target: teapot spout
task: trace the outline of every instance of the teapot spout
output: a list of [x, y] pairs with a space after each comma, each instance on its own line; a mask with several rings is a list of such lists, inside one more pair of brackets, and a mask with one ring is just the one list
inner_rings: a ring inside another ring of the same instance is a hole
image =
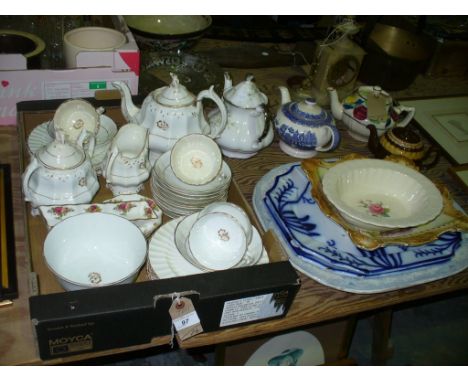
[[282, 86], [277, 87], [279, 88], [281, 95], [281, 105], [291, 102], [291, 99], [290, 94], [288, 88]]
[[340, 101], [339, 102], [338, 94], [335, 88], [331, 87], [327, 89], [329, 93], [331, 109], [333, 115], [335, 119], [340, 120], [342, 119], [343, 113], [343, 107]]
[[132, 98], [130, 90], [128, 86], [125, 82], [119, 81], [115, 81], [111, 83], [115, 87], [120, 91], [121, 97], [121, 109], [122, 113], [126, 120], [130, 123], [134, 123], [138, 124], [139, 123], [138, 119], [138, 115], [141, 110], [133, 104]]
[[368, 147], [371, 152], [375, 157], [380, 159], [384, 158], [386, 154], [384, 149], [383, 151], [381, 146], [379, 137], [376, 128], [373, 124], [370, 124], [366, 126], [369, 131]]

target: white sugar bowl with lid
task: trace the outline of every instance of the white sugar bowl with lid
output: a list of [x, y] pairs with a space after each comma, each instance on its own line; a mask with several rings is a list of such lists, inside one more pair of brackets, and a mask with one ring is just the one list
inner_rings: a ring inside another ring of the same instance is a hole
[[286, 87], [280, 86], [281, 98], [281, 105], [277, 113], [275, 120], [275, 128], [280, 140], [280, 148], [286, 153], [291, 156], [299, 158], [309, 158], [314, 156], [319, 152], [325, 152], [334, 150], [338, 147], [340, 140], [340, 134], [336, 126], [332, 115], [317, 104], [314, 99], [309, 98], [299, 102], [291, 101], [289, 91]]
[[96, 174], [89, 157], [85, 153], [82, 148], [66, 141], [62, 133], [57, 130], [55, 140], [38, 150], [22, 176], [22, 186], [25, 200], [31, 202], [33, 215], [38, 213], [37, 207], [43, 205], [77, 204], [90, 202], [100, 187]]
[[[223, 95], [223, 99], [226, 106], [227, 114], [227, 123], [225, 128], [216, 140], [225, 156], [241, 159], [252, 157], [260, 150], [266, 147], [272, 142], [274, 135], [273, 130], [267, 109], [268, 97], [257, 88], [252, 75], [248, 75], [245, 80], [234, 86], [228, 73], [225, 73], [225, 81]], [[221, 125], [221, 114], [216, 109], [208, 115], [210, 123], [217, 125]]]

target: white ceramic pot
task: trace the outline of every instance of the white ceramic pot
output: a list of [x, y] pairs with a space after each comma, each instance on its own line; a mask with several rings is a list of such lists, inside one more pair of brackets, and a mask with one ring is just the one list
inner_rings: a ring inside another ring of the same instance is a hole
[[76, 55], [81, 52], [93, 52], [112, 51], [120, 47], [126, 43], [126, 38], [124, 34], [114, 29], [92, 26], [94, 27], [84, 27], [71, 30], [64, 35], [64, 42], [63, 40], [65, 63], [67, 68], [76, 68], [77, 64]]
[[[252, 157], [260, 150], [270, 145], [273, 139], [274, 135], [269, 116], [266, 109], [268, 102], [267, 96], [259, 90], [253, 81], [253, 76], [247, 76], [246, 80], [234, 86], [227, 72], [225, 74], [225, 80], [223, 96], [227, 112], [227, 123], [225, 128], [216, 140], [225, 156], [241, 159]], [[220, 111], [216, 110], [209, 114], [210, 123], [217, 125], [221, 124], [221, 116]]]
[[[378, 136], [380, 136], [390, 129], [396, 126], [401, 127], [405, 127], [415, 115], [415, 108], [401, 105], [394, 105], [392, 97], [388, 93], [377, 86], [361, 86], [352, 94], [347, 97], [340, 103], [336, 89], [332, 88], [327, 89], [330, 95], [331, 109], [334, 117], [338, 120], [342, 120], [349, 130], [349, 134], [355, 139], [362, 142], [367, 142], [370, 134], [367, 126], [371, 124], [375, 126]], [[382, 103], [381, 115], [372, 119], [368, 114], [369, 106], [368, 101], [370, 97], [380, 98]], [[407, 113], [402, 119], [403, 112]]]
[[335, 125], [332, 115], [323, 109], [316, 103], [314, 99], [308, 99], [298, 102], [291, 101], [290, 95], [288, 89], [281, 86], [279, 88], [281, 92], [281, 105], [277, 113], [275, 120], [275, 125], [276, 131], [280, 139], [280, 148], [286, 153], [291, 156], [299, 158], [309, 158], [314, 156], [319, 152], [324, 152], [331, 151], [338, 147], [340, 140], [340, 135], [338, 130]]

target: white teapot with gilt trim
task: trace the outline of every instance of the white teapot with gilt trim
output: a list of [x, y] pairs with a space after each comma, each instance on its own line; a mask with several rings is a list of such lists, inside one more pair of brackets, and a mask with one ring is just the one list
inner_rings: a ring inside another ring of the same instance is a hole
[[[225, 128], [216, 140], [225, 156], [242, 159], [252, 157], [260, 150], [266, 147], [272, 142], [274, 135], [272, 122], [267, 109], [268, 97], [257, 88], [252, 75], [248, 75], [245, 80], [234, 86], [228, 73], [225, 73], [225, 79], [223, 97], [227, 111], [227, 123]], [[209, 122], [215, 125], [220, 125], [222, 121], [220, 112], [215, 110], [209, 114]]]
[[[214, 90], [214, 84], [208, 89], [202, 91], [196, 96], [190, 92], [179, 81], [177, 75], [171, 73], [172, 81], [170, 85], [152, 91], [143, 101], [141, 109], [135, 106], [132, 101], [130, 90], [125, 82], [117, 81], [112, 84], [120, 91], [122, 99], [121, 108], [124, 116], [128, 122], [143, 126], [149, 130], [149, 141], [150, 159], [151, 165], [163, 153], [170, 150], [178, 139], [188, 134], [201, 133], [213, 138], [218, 137], [225, 128], [227, 119], [226, 107]], [[221, 117], [220, 123], [215, 127], [206, 121], [202, 103], [202, 99], [211, 99], [218, 107]]]

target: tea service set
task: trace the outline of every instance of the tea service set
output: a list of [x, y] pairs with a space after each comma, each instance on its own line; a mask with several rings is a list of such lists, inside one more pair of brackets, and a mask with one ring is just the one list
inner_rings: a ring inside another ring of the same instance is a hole
[[[212, 87], [194, 96], [173, 74], [171, 84], [151, 92], [138, 110], [131, 102], [128, 89], [124, 83], [113, 84], [122, 92], [122, 112], [128, 123], [118, 128], [112, 120], [104, 115], [104, 109], [95, 107], [85, 99], [71, 99], [60, 104], [51, 120], [36, 127], [27, 139], [31, 160], [22, 177], [22, 186], [25, 200], [31, 204], [31, 214], [43, 216], [50, 229], [44, 247], [44, 260], [63, 287], [68, 290], [135, 281], [135, 270], [121, 278], [124, 265], [118, 265], [114, 256], [126, 257], [116, 247], [102, 242], [110, 240], [108, 229], [115, 226], [122, 226], [122, 218], [137, 229], [145, 241], [161, 225], [163, 212], [171, 218], [190, 217], [174, 229], [172, 241], [180, 245], [182, 234], [187, 234], [187, 246], [176, 246], [175, 250], [201, 271], [227, 269], [233, 267], [253, 265], [266, 256], [259, 234], [241, 208], [226, 201], [232, 177], [231, 169], [223, 159], [223, 147], [218, 140], [226, 130], [226, 125], [242, 113], [242, 90], [235, 97], [236, 106], [226, 107], [225, 101], [218, 97]], [[267, 126], [267, 135], [263, 134], [267, 119], [261, 106], [248, 104], [246, 108], [249, 119], [260, 117], [259, 122], [250, 123], [249, 134], [255, 129], [259, 131], [248, 148], [237, 131], [238, 139], [244, 146], [238, 148], [240, 155], [255, 155], [257, 151], [271, 143], [273, 136], [271, 124]], [[73, 223], [77, 220], [100, 225], [100, 229], [87, 231], [91, 247], [82, 243], [85, 239], [80, 235], [80, 240], [70, 238], [82, 223]], [[102, 203], [92, 203], [100, 187], [98, 176], [102, 176], [115, 198]], [[206, 97], [218, 106], [213, 118], [205, 119], [202, 102]], [[256, 90], [259, 96], [257, 101], [264, 104], [268, 102], [249, 77], [245, 82], [249, 91]], [[144, 198], [138, 194], [149, 177], [153, 199]], [[140, 241], [133, 228], [129, 240], [136, 243]], [[68, 249], [61, 258], [59, 251], [64, 242]], [[86, 255], [80, 260], [80, 246], [86, 246]], [[214, 229], [216, 233], [208, 241], [204, 235]], [[226, 90], [232, 90], [232, 82], [226, 77]], [[121, 241], [127, 235], [123, 232], [117, 240]], [[207, 212], [207, 206], [212, 206], [216, 211]], [[233, 141], [232, 132], [228, 141]]]
[[[422, 161], [428, 156], [421, 142], [407, 142], [396, 128], [406, 125], [414, 114], [414, 109], [395, 106], [387, 93], [378, 88], [361, 88], [341, 105], [334, 90], [330, 89], [332, 112], [325, 111], [312, 99], [292, 101], [287, 87], [279, 87], [281, 104], [274, 118], [267, 112], [268, 97], [260, 91], [251, 75], [235, 86], [226, 72], [222, 99], [215, 92], [213, 86], [194, 96], [173, 73], [171, 83], [150, 93], [139, 108], [132, 103], [130, 90], [124, 82], [112, 83], [120, 91], [122, 113], [127, 122], [118, 129], [113, 121], [84, 99], [74, 99], [63, 102], [56, 111], [52, 120], [36, 127], [28, 138], [31, 161], [22, 177], [24, 199], [31, 203], [33, 215], [42, 214], [49, 223], [52, 213], [60, 212], [59, 223], [53, 226], [46, 240], [44, 254], [48, 265], [66, 290], [133, 281], [137, 273], [133, 267], [124, 278], [120, 269], [102, 283], [102, 264], [109, 268], [120, 267], [112, 258], [115, 245], [102, 244], [78, 266], [81, 240], [70, 240], [68, 255], [74, 260], [64, 260], [58, 255], [60, 235], [73, 236], [72, 228], [60, 228], [66, 225], [74, 228], [74, 220], [88, 220], [90, 225], [109, 219], [109, 225], [87, 233], [99, 242], [109, 240], [109, 227], [122, 226], [122, 219], [134, 227], [132, 220], [144, 220], [144, 215], [126, 219], [124, 214], [108, 213], [109, 210], [118, 210], [122, 202], [108, 201], [116, 204], [114, 209], [91, 203], [99, 188], [98, 175], [102, 175], [115, 198], [124, 197], [123, 210], [131, 207], [148, 178], [153, 199], [145, 200], [152, 213], [151, 229], [139, 232], [144, 240], [154, 232], [149, 243], [148, 264], [149, 274], [159, 278], [246, 266], [269, 261], [259, 234], [242, 208], [226, 201], [233, 174], [222, 156], [241, 159], [250, 158], [272, 143], [276, 131], [282, 149], [286, 154], [303, 159], [315, 156], [318, 152], [331, 151], [338, 147], [341, 138], [333, 118], [342, 119], [353, 136], [362, 140], [365, 135], [369, 141], [369, 147], [401, 155], [414, 152], [417, 144], [421, 155], [410, 159]], [[362, 223], [362, 215], [349, 213], [349, 206], [372, 175], [362, 179], [357, 176], [350, 180], [357, 190], [349, 193], [343, 191], [349, 179], [340, 173], [323, 187], [331, 202], [354, 224]], [[367, 101], [372, 97], [384, 97], [384, 123], [366, 116]], [[442, 200], [432, 187], [430, 191], [420, 192], [422, 201], [412, 213], [419, 216], [425, 203], [431, 198], [438, 202], [431, 216], [426, 214], [424, 219], [431, 219], [440, 212]], [[216, 108], [207, 113], [202, 102], [206, 99], [214, 102]], [[173, 219], [156, 230], [162, 222], [162, 213]], [[364, 220], [364, 229], [377, 222]], [[84, 283], [82, 273], [94, 276]], [[70, 273], [65, 264], [73, 264], [75, 269]], [[101, 262], [101, 268], [92, 261], [93, 256]], [[74, 209], [75, 213], [66, 216], [63, 212]], [[124, 229], [118, 242], [127, 236]], [[177, 270], [170, 264], [174, 263], [184, 271]], [[399, 123], [399, 114], [407, 114]], [[379, 171], [374, 163], [369, 168]], [[73, 284], [75, 275], [80, 281]]]

